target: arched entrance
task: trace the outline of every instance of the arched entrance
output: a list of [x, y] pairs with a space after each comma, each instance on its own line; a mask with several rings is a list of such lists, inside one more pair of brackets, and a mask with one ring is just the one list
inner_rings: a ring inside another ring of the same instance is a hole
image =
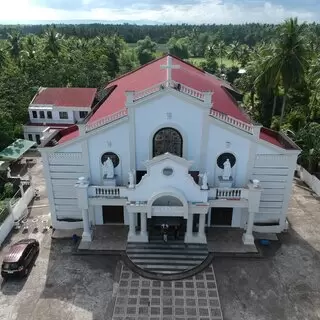
[[162, 128], [155, 133], [153, 137], [153, 157], [158, 156], [167, 152], [168, 152], [174, 155], [181, 157], [183, 156], [183, 141], [182, 136], [179, 131], [171, 127], [164, 127], [166, 128]]
[[178, 240], [178, 239], [182, 240], [186, 229], [186, 220], [188, 216], [188, 204], [184, 196], [180, 191], [173, 188], [169, 188], [168, 190], [156, 193], [149, 199], [147, 207], [148, 226], [149, 236], [150, 241], [161, 238], [161, 225], [166, 224], [169, 226], [168, 238], [174, 239]]

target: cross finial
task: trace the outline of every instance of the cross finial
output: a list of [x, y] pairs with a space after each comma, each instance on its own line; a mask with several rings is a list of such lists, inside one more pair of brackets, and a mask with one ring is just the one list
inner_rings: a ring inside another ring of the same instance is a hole
[[167, 69], [167, 79], [169, 82], [172, 78], [172, 75], [171, 70], [174, 69], [179, 69], [180, 67], [180, 65], [173, 65], [172, 62], [172, 58], [169, 54], [167, 57], [167, 65], [161, 65], [160, 68], [163, 69]]

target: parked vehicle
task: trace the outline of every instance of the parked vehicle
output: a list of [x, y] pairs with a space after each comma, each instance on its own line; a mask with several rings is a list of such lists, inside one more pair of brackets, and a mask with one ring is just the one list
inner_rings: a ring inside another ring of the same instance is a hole
[[1, 275], [4, 279], [10, 276], [26, 276], [29, 272], [34, 261], [39, 251], [39, 242], [34, 239], [24, 239], [19, 241], [11, 246], [9, 252], [5, 256], [2, 264], [1, 271]]

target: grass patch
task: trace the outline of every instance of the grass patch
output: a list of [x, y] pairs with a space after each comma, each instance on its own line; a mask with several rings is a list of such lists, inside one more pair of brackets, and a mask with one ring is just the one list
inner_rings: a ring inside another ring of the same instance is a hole
[[[239, 66], [239, 62], [235, 61], [236, 62], [233, 62], [229, 59], [224, 57], [223, 59], [222, 57], [222, 64], [229, 68], [233, 66]], [[187, 61], [197, 66], [199, 66], [201, 62], [202, 62], [206, 59], [202, 57], [197, 57], [195, 58], [189, 58]], [[216, 60], [218, 64], [219, 67], [220, 65], [220, 58], [217, 58]]]

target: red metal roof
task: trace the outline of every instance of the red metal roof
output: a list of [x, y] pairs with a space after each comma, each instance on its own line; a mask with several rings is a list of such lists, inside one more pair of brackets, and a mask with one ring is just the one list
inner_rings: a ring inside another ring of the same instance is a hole
[[91, 107], [97, 91], [97, 89], [93, 88], [41, 88], [36, 96], [32, 102], [32, 104], [46, 104], [53, 105], [61, 107]]
[[[167, 70], [159, 67], [167, 64], [167, 55], [150, 62], [133, 71], [126, 74], [114, 80], [108, 84], [106, 88], [110, 88], [115, 85], [115, 88], [106, 100], [92, 116], [88, 122], [89, 124], [121, 110], [125, 107], [126, 99], [125, 91], [139, 91], [160, 83], [167, 80]], [[214, 109], [228, 115], [247, 123], [251, 123], [249, 116], [240, 109], [237, 103], [231, 95], [225, 88], [235, 91], [230, 84], [178, 58], [171, 55], [172, 59], [172, 64], [179, 64], [180, 68], [171, 70], [173, 80], [200, 91], [213, 91], [212, 101]], [[260, 132], [260, 139], [264, 140], [272, 144], [285, 148], [274, 136], [268, 135], [268, 131]], [[59, 141], [59, 144], [79, 136], [78, 130], [74, 129], [75, 130], [62, 132], [62, 137]]]

